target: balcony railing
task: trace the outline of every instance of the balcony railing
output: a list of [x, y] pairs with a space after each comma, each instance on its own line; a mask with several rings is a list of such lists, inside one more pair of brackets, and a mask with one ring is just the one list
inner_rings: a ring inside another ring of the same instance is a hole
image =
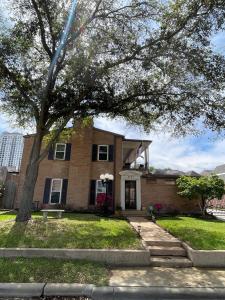
[[147, 164], [146, 165], [142, 164], [137, 165], [126, 163], [123, 166], [123, 170], [132, 170], [141, 171], [147, 173], [149, 172]]

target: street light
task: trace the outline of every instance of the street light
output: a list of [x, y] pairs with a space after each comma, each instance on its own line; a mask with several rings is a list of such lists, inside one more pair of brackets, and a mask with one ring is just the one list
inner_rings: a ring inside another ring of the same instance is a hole
[[[101, 180], [103, 185], [105, 185], [106, 189], [106, 199], [104, 207], [104, 211], [107, 215], [108, 211], [108, 188], [109, 182], [114, 180], [114, 176], [112, 174], [106, 173], [105, 174], [101, 174], [100, 176], [100, 180]], [[114, 209], [114, 203], [113, 205], [113, 211]]]
[[103, 182], [104, 183], [105, 183], [109, 181], [113, 181], [114, 180], [114, 176], [112, 174], [106, 173], [107, 174], [102, 174], [101, 173], [100, 178]]

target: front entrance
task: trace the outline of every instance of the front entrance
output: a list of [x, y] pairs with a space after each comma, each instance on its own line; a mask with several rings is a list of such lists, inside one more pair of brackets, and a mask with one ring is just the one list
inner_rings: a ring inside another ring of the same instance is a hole
[[136, 180], [126, 180], [125, 183], [125, 209], [135, 209], [137, 208], [136, 193]]
[[125, 170], [127, 171], [122, 171], [119, 173], [121, 176], [121, 206], [122, 210], [130, 209], [137, 210], [141, 210], [141, 177], [142, 173], [138, 171], [134, 170]]

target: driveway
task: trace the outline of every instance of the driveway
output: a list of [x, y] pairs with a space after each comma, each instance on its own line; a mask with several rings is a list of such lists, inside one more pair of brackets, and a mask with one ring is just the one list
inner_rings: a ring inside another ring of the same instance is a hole
[[208, 209], [208, 211], [207, 209], [208, 213], [212, 213], [216, 218], [220, 220], [225, 221], [225, 210]]

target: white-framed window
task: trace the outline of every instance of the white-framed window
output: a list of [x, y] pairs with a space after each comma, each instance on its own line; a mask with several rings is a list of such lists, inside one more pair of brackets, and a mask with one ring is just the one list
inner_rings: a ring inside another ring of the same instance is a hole
[[96, 180], [96, 201], [99, 194], [106, 194], [106, 184], [105, 186], [102, 182], [102, 180]]
[[101, 161], [108, 161], [109, 153], [109, 145], [98, 145], [98, 160]]
[[55, 148], [55, 152], [54, 159], [59, 160], [65, 160], [66, 146], [66, 144], [62, 143], [56, 143]]
[[63, 180], [61, 179], [55, 178], [57, 179], [52, 179], [51, 184], [50, 196], [50, 200], [49, 203], [52, 204], [60, 204], [61, 202], [62, 186], [62, 184]]

